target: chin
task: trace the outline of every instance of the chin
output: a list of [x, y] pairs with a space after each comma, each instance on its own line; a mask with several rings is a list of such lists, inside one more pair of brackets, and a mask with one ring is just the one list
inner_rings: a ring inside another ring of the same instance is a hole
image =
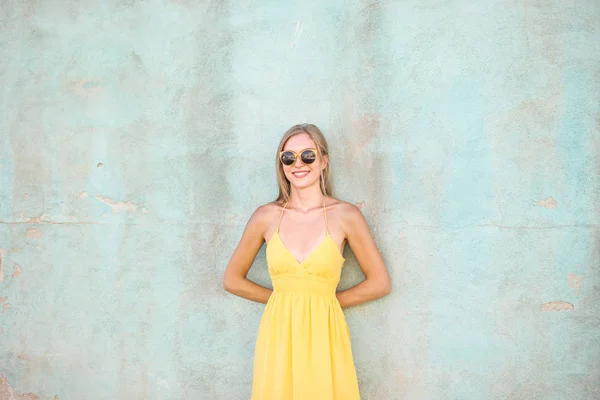
[[292, 185], [293, 186], [299, 189], [309, 187], [317, 183], [318, 183], [318, 181], [315, 181], [311, 182], [305, 182], [291, 183]]

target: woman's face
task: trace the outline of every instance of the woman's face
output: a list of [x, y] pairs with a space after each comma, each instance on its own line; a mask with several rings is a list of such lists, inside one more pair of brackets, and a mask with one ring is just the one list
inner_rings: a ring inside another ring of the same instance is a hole
[[[289, 166], [282, 164], [283, 170], [286, 177], [294, 187], [299, 188], [304, 188], [315, 184], [319, 185], [320, 174], [322, 169], [326, 167], [326, 162], [321, 156], [321, 154], [317, 154], [316, 160], [310, 164], [304, 164], [299, 156], [297, 156], [295, 162]], [[303, 150], [307, 148], [317, 149], [317, 146], [308, 134], [302, 133], [293, 136], [287, 140], [282, 151], [292, 150], [298, 154]]]

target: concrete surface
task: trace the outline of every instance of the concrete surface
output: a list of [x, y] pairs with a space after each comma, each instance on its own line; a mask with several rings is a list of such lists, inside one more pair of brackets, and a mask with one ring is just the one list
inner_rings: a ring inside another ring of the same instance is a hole
[[[557, 399], [600, 399], [600, 4], [599, 0], [381, 1], [174, 1], [4, 0], [0, 4], [0, 395], [4, 399], [80, 400], [111, 399], [249, 399], [252, 356], [262, 306], [224, 293], [220, 276], [252, 210], [277, 196], [273, 157], [280, 136], [290, 126], [303, 121], [318, 124], [329, 140], [336, 197], [361, 206], [393, 277], [394, 292], [384, 299], [346, 310], [363, 399]], [[341, 288], [356, 284], [363, 277], [349, 248]], [[268, 284], [263, 247], [250, 274], [251, 279]]]

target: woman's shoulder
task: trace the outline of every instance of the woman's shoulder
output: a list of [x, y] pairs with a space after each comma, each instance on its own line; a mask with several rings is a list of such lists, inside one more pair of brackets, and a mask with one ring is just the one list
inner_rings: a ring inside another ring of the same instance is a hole
[[266, 203], [258, 206], [254, 211], [252, 215], [253, 218], [262, 219], [269, 219], [273, 214], [277, 213], [282, 209], [283, 203], [276, 201], [271, 201], [273, 202]]
[[250, 217], [247, 224], [257, 231], [263, 232], [268, 229], [278, 211], [282, 207], [275, 201], [269, 203], [263, 204], [255, 208]]
[[342, 223], [352, 223], [359, 219], [364, 218], [361, 209], [364, 205], [364, 202], [356, 204], [332, 197], [330, 197], [329, 204], [338, 213]]
[[360, 210], [359, 205], [348, 202], [341, 199], [330, 196], [329, 196], [327, 202], [328, 206], [332, 206], [340, 211], [345, 213], [349, 213], [360, 212]]

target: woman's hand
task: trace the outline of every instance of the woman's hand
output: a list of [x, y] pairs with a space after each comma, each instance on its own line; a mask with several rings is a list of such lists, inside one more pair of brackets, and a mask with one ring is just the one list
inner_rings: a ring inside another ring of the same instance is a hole
[[223, 287], [228, 292], [247, 299], [266, 304], [272, 292], [272, 289], [266, 288], [251, 281], [246, 278], [248, 272], [251, 267], [258, 252], [263, 245], [268, 211], [265, 205], [256, 209], [248, 221], [238, 245], [231, 257], [223, 276]]
[[341, 212], [345, 233], [349, 244], [366, 278], [365, 280], [351, 288], [337, 293], [336, 295], [339, 302], [342, 307], [352, 306], [382, 297], [391, 292], [391, 280], [383, 259], [373, 239], [366, 221], [360, 209], [353, 204], [345, 203], [342, 206]]

